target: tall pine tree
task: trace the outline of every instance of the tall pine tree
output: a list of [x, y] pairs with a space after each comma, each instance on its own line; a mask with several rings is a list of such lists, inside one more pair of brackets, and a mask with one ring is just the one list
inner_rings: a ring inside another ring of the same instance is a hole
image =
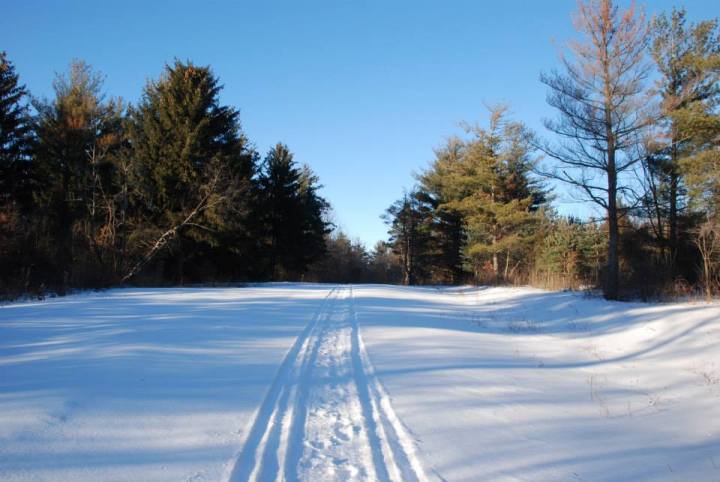
[[45, 100], [34, 102], [37, 113], [35, 128], [36, 136], [35, 160], [33, 174], [36, 184], [35, 196], [38, 203], [48, 210], [44, 239], [49, 243], [48, 250], [55, 245], [56, 283], [64, 289], [69, 285], [94, 285], [104, 280], [102, 255], [97, 246], [99, 231], [107, 214], [101, 207], [103, 188], [108, 182], [108, 171], [113, 170], [107, 154], [119, 146], [122, 114], [122, 106], [117, 100], [105, 100], [102, 90], [103, 77], [82, 61], [72, 61], [67, 75], [59, 75], [53, 83], [55, 98], [50, 101]]
[[652, 26], [652, 55], [659, 73], [658, 90], [661, 97], [661, 116], [658, 123], [659, 135], [646, 162], [648, 193], [645, 204], [661, 248], [669, 247], [670, 261], [674, 264], [678, 262], [678, 251], [682, 228], [681, 217], [687, 204], [685, 184], [682, 174], [681, 159], [692, 155], [695, 144], [692, 123], [684, 121], [693, 110], [712, 112], [720, 90], [718, 86], [718, 59], [720, 55], [720, 47], [716, 21], [704, 21], [688, 26], [684, 9], [673, 9], [671, 13], [661, 15], [654, 20]]
[[476, 127], [470, 129], [473, 137], [466, 141], [452, 140], [447, 149], [424, 178], [435, 185], [437, 190], [443, 193], [444, 202], [438, 207], [444, 210], [461, 215], [464, 228], [463, 257], [476, 278], [508, 279], [515, 273], [526, 258], [526, 253], [533, 238], [534, 228], [539, 219], [537, 212], [545, 200], [545, 194], [539, 183], [530, 175], [536, 161], [532, 156], [532, 135], [521, 123], [506, 121], [506, 108], [502, 106], [492, 109], [488, 128]]
[[23, 197], [27, 200], [23, 191], [27, 189], [28, 165], [28, 144], [30, 131], [28, 107], [28, 94], [25, 86], [21, 84], [13, 64], [9, 61], [5, 52], [0, 52], [0, 191], [3, 205]]
[[266, 273], [273, 280], [301, 279], [309, 265], [325, 253], [325, 236], [328, 232], [328, 224], [324, 217], [329, 205], [317, 192], [319, 188], [318, 179], [308, 167], [297, 166], [287, 145], [279, 143], [269, 151], [264, 160], [259, 178], [259, 202], [257, 212], [260, 230], [261, 253], [267, 264]]
[[219, 104], [221, 86], [209, 67], [197, 66], [190, 62], [175, 61], [172, 65], [167, 65], [160, 79], [148, 84], [140, 104], [131, 110], [128, 131], [132, 191], [131, 198], [134, 209], [131, 243], [135, 248], [134, 256], [137, 261], [123, 279], [129, 280], [142, 271], [146, 264], [155, 259], [158, 276], [177, 282], [194, 281], [210, 277], [235, 277], [247, 272], [248, 259], [243, 257], [249, 242], [246, 223], [252, 199], [251, 179], [255, 170], [255, 156], [240, 128], [238, 110]]
[[29, 151], [30, 131], [30, 122], [28, 110], [28, 92], [21, 83], [13, 65], [4, 52], [0, 52], [0, 295], [3, 291], [10, 294], [29, 290], [30, 266], [34, 257], [31, 248], [32, 240], [29, 234], [32, 206], [31, 185], [29, 181], [30, 155]]

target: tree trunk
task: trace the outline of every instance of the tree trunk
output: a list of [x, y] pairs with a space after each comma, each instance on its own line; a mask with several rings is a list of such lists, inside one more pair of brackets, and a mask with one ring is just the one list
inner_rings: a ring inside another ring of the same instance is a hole
[[670, 184], [669, 229], [670, 253], [673, 275], [676, 271], [675, 262], [677, 258], [678, 240], [678, 197], [679, 175], [677, 171], [677, 162], [678, 154], [676, 144], [676, 140], [673, 138], [672, 154], [670, 170]]
[[509, 274], [510, 256], [510, 252], [508, 249], [506, 252], [505, 266], [504, 271], [504, 280], [507, 282]]
[[604, 297], [609, 300], [614, 300], [618, 299], [619, 291], [619, 259], [618, 255], [619, 235], [619, 231], [617, 205], [617, 174], [614, 167], [614, 153], [608, 155], [608, 207], [607, 211], [608, 229], [608, 245], [607, 268]]
[[[492, 241], [492, 245], [493, 249], [492, 260], [493, 274], [496, 283], [499, 279], [499, 266], [498, 253], [495, 248], [497, 244], [498, 238], [497, 234], [493, 232]], [[495, 231], [497, 227], [493, 227], [493, 231]]]

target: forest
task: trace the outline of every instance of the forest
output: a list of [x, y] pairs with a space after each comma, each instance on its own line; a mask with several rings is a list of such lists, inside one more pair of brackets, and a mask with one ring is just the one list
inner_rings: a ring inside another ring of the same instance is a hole
[[[505, 104], [489, 105], [485, 123], [464, 125], [464, 130], [437, 147], [431, 163], [383, 214], [390, 236], [370, 249], [334, 227], [331, 204], [321, 194], [322, 182], [305, 160], [296, 160], [290, 147], [280, 142], [266, 153], [258, 152], [242, 130], [239, 108], [220, 103], [221, 82], [210, 67], [176, 59], [165, 65], [157, 78], [148, 82], [137, 104], [127, 104], [105, 92], [102, 74], [80, 59], [53, 80], [54, 98], [34, 98], [7, 53], [0, 54], [0, 294], [5, 298], [123, 285], [176, 285], [265, 281], [371, 282], [409, 284], [528, 284], [553, 289], [598, 289], [608, 299], [655, 299], [718, 295], [720, 289], [720, 30], [716, 18], [690, 23], [683, 8], [648, 18], [639, 7], [620, 8], [609, 1], [580, 3], [573, 22], [579, 38], [563, 46], [558, 69], [539, 74], [555, 117], [545, 120], [545, 133], [532, 132]], [[580, 220], [560, 216], [553, 202], [560, 184], [604, 215]]]

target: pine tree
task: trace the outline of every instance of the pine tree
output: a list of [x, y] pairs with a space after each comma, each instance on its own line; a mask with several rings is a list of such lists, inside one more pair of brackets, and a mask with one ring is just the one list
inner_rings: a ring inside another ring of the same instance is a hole
[[562, 139], [558, 144], [541, 146], [547, 155], [558, 162], [559, 168], [544, 173], [548, 176], [579, 188], [586, 200], [595, 203], [607, 212], [608, 240], [607, 271], [604, 294], [607, 299], [618, 299], [620, 286], [619, 253], [619, 220], [623, 211], [619, 205], [630, 184], [625, 178], [640, 160], [636, 152], [644, 130], [650, 125], [646, 107], [648, 102], [644, 87], [649, 68], [645, 61], [645, 53], [648, 46], [648, 28], [643, 13], [637, 14], [633, 5], [622, 13], [612, 0], [592, 0], [578, 3], [579, 10], [574, 23], [583, 40], [569, 43], [572, 58], [562, 57], [564, 73], [553, 72], [540, 78], [549, 88], [548, 103], [559, 111], [559, 121], [546, 121], [546, 127]]
[[464, 230], [463, 257], [477, 279], [485, 277], [489, 271], [493, 280], [508, 279], [515, 273], [522, 263], [534, 232], [533, 226], [538, 222], [538, 210], [545, 201], [545, 193], [530, 174], [535, 164], [531, 148], [532, 135], [522, 124], [507, 121], [505, 117], [506, 108], [501, 106], [492, 110], [488, 128], [475, 127], [470, 129], [473, 137], [467, 141], [452, 140], [444, 154], [424, 177], [429, 182], [433, 182], [442, 193], [445, 200], [439, 208], [461, 214]]
[[72, 61], [68, 75], [59, 75], [54, 82], [55, 98], [51, 101], [36, 101], [35, 106], [38, 113], [35, 128], [37, 138], [33, 174], [36, 185], [35, 197], [40, 205], [48, 208], [47, 224], [44, 239], [56, 247], [57, 275], [56, 282], [64, 289], [71, 283], [79, 284], [96, 283], [104, 278], [96, 264], [103, 264], [103, 256], [98, 243], [101, 225], [109, 218], [103, 202], [103, 191], [110, 189], [113, 166], [108, 155], [121, 144], [122, 105], [116, 100], [105, 101], [102, 91], [103, 77], [82, 61]]
[[390, 238], [389, 243], [395, 253], [399, 256], [402, 267], [402, 283], [406, 285], [413, 285], [419, 283], [427, 278], [428, 254], [430, 243], [431, 217], [427, 209], [419, 200], [419, 191], [415, 189], [409, 193], [405, 193], [403, 197], [391, 205], [386, 211], [383, 218], [389, 227]]
[[326, 253], [326, 237], [332, 226], [326, 219], [326, 214], [330, 208], [329, 202], [317, 193], [322, 186], [318, 177], [306, 163], [300, 168], [299, 198], [302, 211], [302, 224], [301, 235], [297, 242], [299, 250], [298, 254], [300, 271], [304, 272], [310, 264], [316, 261]]
[[592, 221], [584, 224], [572, 218], [561, 218], [557, 219], [548, 219], [545, 234], [534, 255], [536, 275], [535, 281], [551, 289], [562, 287], [580, 288], [597, 284], [601, 266], [605, 259], [606, 233]]
[[299, 167], [293, 159], [293, 155], [284, 144], [279, 143], [268, 152], [264, 160], [259, 178], [259, 205], [257, 210], [263, 242], [262, 251], [265, 255], [268, 263], [267, 272], [271, 279], [301, 279], [309, 265], [325, 252], [325, 236], [328, 232], [328, 223], [323, 219], [329, 205], [317, 192], [319, 188], [318, 179], [307, 166]]
[[36, 257], [30, 248], [32, 239], [30, 235], [30, 228], [32, 216], [32, 199], [29, 173], [30, 165], [30, 122], [28, 110], [28, 92], [20, 82], [14, 67], [4, 52], [0, 52], [0, 295], [8, 295], [20, 293], [29, 289], [30, 281], [30, 265]]
[[[131, 240], [137, 262], [124, 279], [132, 279], [159, 253], [163, 254], [162, 266], [163, 276], [179, 282], [213, 276], [235, 276], [244, 271], [249, 260], [241, 256], [247, 249], [246, 221], [251, 205], [251, 179], [255, 170], [255, 156], [240, 128], [238, 110], [219, 103], [220, 84], [209, 68], [197, 66], [190, 62], [175, 61], [173, 65], [167, 65], [160, 79], [149, 83], [138, 106], [130, 110], [128, 136], [130, 145], [131, 183], [134, 187], [130, 194], [135, 213]], [[173, 250], [164, 249], [172, 244]]]
[[28, 93], [24, 85], [20, 84], [19, 77], [13, 64], [8, 60], [5, 52], [0, 52], [0, 190], [3, 205], [22, 199], [27, 201], [28, 158], [28, 148], [30, 129], [28, 107]]
[[652, 24], [652, 55], [660, 75], [658, 88], [661, 98], [660, 136], [646, 160], [646, 169], [648, 181], [648, 195], [646, 203], [651, 221], [662, 246], [669, 245], [671, 261], [677, 262], [680, 233], [680, 218], [686, 205], [685, 190], [680, 163], [681, 159], [690, 155], [693, 147], [692, 127], [682, 121], [688, 112], [703, 104], [706, 110], [711, 109], [719, 94], [717, 67], [720, 48], [716, 21], [703, 21], [698, 24], [687, 26], [685, 9], [673, 10], [670, 15], [659, 15]]
[[682, 60], [690, 78], [684, 87], [682, 99], [671, 111], [672, 126], [682, 140], [679, 163], [679, 170], [689, 190], [691, 208], [700, 215], [701, 220], [693, 235], [693, 241], [700, 255], [701, 265], [700, 276], [707, 297], [720, 290], [720, 115], [717, 110], [720, 105], [720, 33], [717, 20], [700, 22], [685, 33], [691, 36], [690, 47]]
[[427, 209], [431, 211], [433, 216], [431, 231], [431, 254], [427, 258], [435, 281], [453, 284], [460, 282], [464, 277], [462, 253], [465, 240], [465, 224], [462, 214], [448, 204], [452, 195], [447, 189], [447, 181], [445, 177], [448, 168], [459, 161], [463, 148], [462, 141], [454, 137], [449, 139], [447, 145], [435, 150], [436, 157], [430, 169], [418, 176], [419, 184], [419, 200], [427, 205]]

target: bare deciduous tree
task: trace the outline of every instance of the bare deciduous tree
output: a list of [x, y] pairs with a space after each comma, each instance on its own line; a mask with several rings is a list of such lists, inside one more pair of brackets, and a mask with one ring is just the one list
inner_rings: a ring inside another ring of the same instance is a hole
[[720, 284], [720, 224], [709, 219], [699, 227], [695, 241], [702, 258], [702, 277], [705, 293], [709, 302], [712, 298], [713, 292]]

